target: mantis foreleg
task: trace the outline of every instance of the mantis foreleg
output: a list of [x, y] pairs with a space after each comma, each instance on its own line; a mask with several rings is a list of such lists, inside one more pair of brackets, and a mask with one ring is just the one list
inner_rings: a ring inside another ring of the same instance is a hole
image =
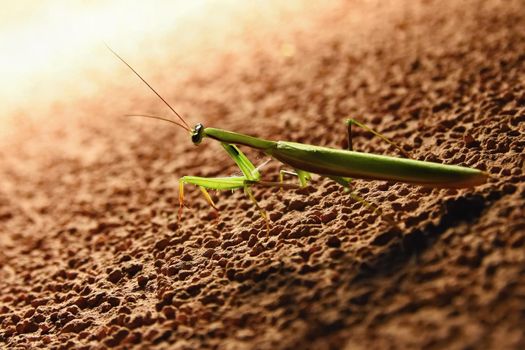
[[250, 199], [259, 211], [260, 215], [262, 216], [266, 223], [266, 227], [268, 232], [269, 232], [269, 221], [268, 216], [265, 210], [259, 206], [259, 205], [252, 192], [250, 187], [247, 184], [244, 188], [244, 191], [245, 193]]
[[236, 189], [243, 188], [246, 178], [243, 176], [237, 177], [210, 178], [191, 176], [183, 176], [179, 181], [179, 211], [178, 215], [180, 221], [182, 214], [182, 209], [184, 206], [184, 184], [192, 184], [198, 186], [203, 194], [206, 200], [214, 209], [218, 211], [211, 197], [207, 191], [207, 189], [227, 190], [229, 189], [233, 190]]
[[[218, 210], [206, 189], [226, 190], [243, 189], [248, 198], [255, 204], [261, 215], [265, 220], [268, 231], [269, 227], [268, 217], [265, 210], [260, 207], [252, 193], [250, 187], [260, 182], [260, 174], [258, 170], [242, 152], [234, 145], [222, 143], [221, 144], [240, 169], [244, 176], [210, 178], [193, 176], [185, 176], [180, 179], [179, 186], [179, 220], [182, 214], [182, 209], [184, 205], [184, 184], [192, 184], [198, 186], [202, 192], [206, 200], [217, 212]], [[265, 185], [275, 185], [272, 183], [262, 182]]]

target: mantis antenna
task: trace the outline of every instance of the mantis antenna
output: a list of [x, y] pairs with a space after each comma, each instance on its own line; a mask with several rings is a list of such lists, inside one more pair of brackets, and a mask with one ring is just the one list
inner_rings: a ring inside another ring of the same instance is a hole
[[[189, 126], [186, 122], [166, 100], [147, 82], [133, 67], [129, 64], [118, 54], [107, 44], [105, 42], [105, 45], [108, 49], [111, 52], [131, 70], [138, 78], [142, 80], [151, 91], [156, 94], [159, 99], [181, 120], [184, 125], [185, 126], [179, 125], [181, 124], [175, 123], [180, 126], [181, 126], [188, 131], [192, 131], [191, 130]], [[142, 116], [145, 117], [149, 117], [147, 116]], [[160, 118], [155, 118], [158, 119]]]
[[147, 118], [156, 119], [168, 122], [174, 124], [187, 130], [190, 131], [189, 129], [188, 129], [183, 125], [177, 122], [167, 118], [165, 118], [161, 116], [154, 115], [136, 114], [126, 114], [125, 117], [142, 117]]

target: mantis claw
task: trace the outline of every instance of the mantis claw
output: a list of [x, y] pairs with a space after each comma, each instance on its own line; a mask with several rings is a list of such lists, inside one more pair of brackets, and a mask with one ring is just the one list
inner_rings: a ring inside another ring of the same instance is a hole
[[203, 186], [199, 186], [200, 189], [209, 205], [218, 212], [217, 213], [219, 212], [219, 210], [216, 206], [208, 192]]

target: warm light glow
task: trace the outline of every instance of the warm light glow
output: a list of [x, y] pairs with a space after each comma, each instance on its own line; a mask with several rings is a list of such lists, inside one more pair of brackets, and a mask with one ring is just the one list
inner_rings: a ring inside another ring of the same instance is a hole
[[[40, 96], [31, 96], [33, 92], [60, 90], [60, 86], [52, 86], [75, 71], [94, 63], [103, 65], [103, 60], [94, 56], [99, 55], [104, 42], [115, 44], [121, 49], [136, 46], [138, 41], [149, 36], [154, 37], [173, 29], [179, 20], [203, 11], [208, 1], [203, 0], [181, 1], [155, 1], [153, 5], [143, 1], [124, 1], [118, 0], [110, 2], [100, 1], [91, 2], [47, 1], [42, 6], [38, 0], [33, 5], [37, 9], [29, 10], [17, 5], [2, 4], [2, 19], [7, 19], [11, 13], [18, 18], [0, 24], [0, 101], [5, 112], [7, 106], [14, 106], [23, 102], [29, 103]], [[24, 6], [29, 6], [26, 0]]]
[[249, 1], [227, 0], [157, 0], [153, 2], [117, 0], [109, 1], [65, 1], [59, 0], [29, 1], [4, 3], [0, 15], [0, 133], [6, 129], [6, 119], [19, 123], [31, 117], [36, 119], [41, 106], [46, 107], [57, 101], [73, 101], [73, 97], [88, 97], [101, 92], [101, 85], [119, 80], [117, 72], [124, 73], [125, 69], [115, 59], [103, 45], [107, 43], [132, 62], [153, 62], [162, 57], [166, 63], [168, 57], [177, 57], [179, 65], [184, 60], [202, 74], [206, 64], [213, 62], [208, 50], [214, 46], [217, 51], [228, 52], [236, 47], [250, 44], [255, 47], [263, 44], [259, 39], [266, 36], [266, 43], [275, 47], [275, 53], [284, 57], [292, 57], [296, 51], [293, 45], [275, 39], [281, 35], [283, 17], [300, 22], [308, 11], [315, 13], [317, 5], [325, 9], [324, 1], [278, 0], [257, 0]]

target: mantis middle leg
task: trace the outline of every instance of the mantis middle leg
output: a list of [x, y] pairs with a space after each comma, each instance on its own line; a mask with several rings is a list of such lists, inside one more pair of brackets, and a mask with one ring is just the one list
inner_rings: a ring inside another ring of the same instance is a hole
[[279, 177], [280, 189], [282, 190], [284, 186], [284, 174], [298, 177], [300, 187], [305, 187], [307, 184], [311, 179], [311, 174], [308, 172], [302, 170], [296, 169], [295, 172], [284, 170], [280, 170], [279, 173]]

